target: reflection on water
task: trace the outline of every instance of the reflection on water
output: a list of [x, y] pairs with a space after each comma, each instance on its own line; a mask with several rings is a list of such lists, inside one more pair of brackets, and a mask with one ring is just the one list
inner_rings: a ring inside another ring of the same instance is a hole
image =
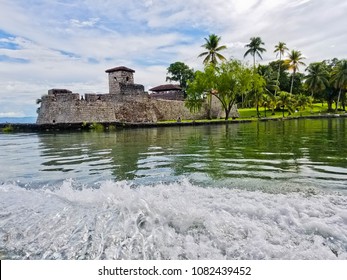
[[211, 182], [235, 179], [259, 179], [281, 181], [289, 180], [326, 188], [346, 189], [347, 170], [346, 119], [330, 119], [328, 120], [307, 120], [279, 122], [258, 122], [247, 124], [219, 125], [215, 126], [160, 128], [124, 130], [106, 133], [33, 134], [1, 135], [2, 148], [1, 157], [2, 165], [9, 168], [0, 172], [0, 181], [18, 180], [24, 183], [41, 183], [56, 182], [71, 178], [88, 185], [105, 180], [130, 180], [136, 183], [174, 182], [183, 177], [187, 177], [205, 184], [211, 184]]

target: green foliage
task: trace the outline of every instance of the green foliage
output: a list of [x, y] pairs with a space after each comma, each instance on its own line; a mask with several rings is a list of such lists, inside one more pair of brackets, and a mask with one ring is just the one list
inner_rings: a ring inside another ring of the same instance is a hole
[[277, 74], [276, 86], [278, 86], [275, 89], [275, 95], [276, 95], [278, 90], [280, 90], [280, 82], [281, 68], [281, 64], [283, 64], [281, 59], [285, 52], [289, 50], [284, 42], [279, 42], [278, 45], [275, 46], [275, 48], [274, 52], [276, 53], [276, 58], [279, 54], [279, 60]]
[[188, 83], [187, 95], [185, 101], [185, 105], [191, 112], [195, 113], [201, 110], [203, 104], [207, 94], [209, 90], [211, 90], [212, 86], [208, 77], [211, 73], [207, 71], [208, 69], [207, 67], [205, 72], [197, 71], [195, 74], [195, 78], [193, 82]]
[[[277, 60], [277, 61], [273, 61], [269, 63], [269, 64], [265, 66], [271, 68], [272, 72], [273, 73], [277, 73], [278, 80], [277, 81], [276, 85], [278, 85], [277, 92], [272, 89], [271, 90], [276, 96], [278, 91], [290, 91], [290, 87], [291, 81], [288, 71], [288, 65], [283, 62], [285, 61]], [[268, 86], [267, 84], [267, 88], [269, 88]]]
[[10, 133], [14, 131], [14, 129], [12, 125], [7, 125], [1, 130], [5, 133]]
[[116, 131], [116, 127], [114, 125], [110, 125], [108, 128], [109, 131], [112, 132]]
[[226, 119], [228, 119], [232, 106], [236, 103], [238, 97], [242, 95], [247, 95], [252, 88], [256, 86], [256, 90], [260, 92], [260, 87], [264, 85], [264, 79], [237, 60], [233, 60], [223, 63], [217, 67], [218, 66], [210, 65], [206, 66], [204, 72], [197, 71], [194, 81], [188, 86], [187, 95], [186, 106], [191, 109], [191, 110], [202, 106], [202, 102], [208, 97], [215, 96], [220, 102], [225, 112]]
[[177, 62], [170, 64], [171, 65], [167, 68], [167, 72], [166, 81], [174, 81], [179, 82], [180, 85], [183, 90], [186, 90], [188, 81], [192, 81], [194, 78], [194, 70], [190, 68], [185, 63], [181, 62]]
[[265, 85], [267, 90], [271, 92], [276, 92], [279, 88], [279, 83], [277, 80], [277, 75], [273, 68], [268, 65], [259, 65], [257, 70], [258, 74], [262, 76], [265, 81]]
[[264, 43], [260, 37], [253, 37], [251, 38], [250, 39], [250, 43], [244, 46], [249, 49], [245, 52], [244, 57], [245, 57], [250, 54], [253, 56], [253, 66], [255, 69], [255, 58], [256, 54], [261, 60], [262, 58], [261, 54], [267, 50], [261, 46], [265, 44]]
[[218, 59], [225, 62], [226, 58], [218, 52], [222, 51], [227, 48], [224, 44], [223, 46], [218, 45], [220, 44], [221, 37], [220, 37], [215, 34], [211, 34], [208, 38], [204, 38], [206, 42], [206, 43], [201, 46], [202, 47], [206, 49], [208, 51], [201, 53], [198, 57], [206, 56], [203, 62], [205, 65], [210, 64], [216, 65], [218, 61], [216, 60]]
[[93, 122], [95, 123], [91, 124], [90, 129], [94, 130], [95, 131], [100, 132], [104, 131], [105, 128], [104, 127], [101, 123], [97, 123]]
[[316, 93], [318, 93], [326, 89], [329, 84], [328, 77], [329, 79], [329, 75], [328, 73], [326, 64], [322, 62], [315, 62], [317, 63], [312, 63], [305, 69], [308, 73], [305, 77], [305, 83], [311, 93], [311, 97], [312, 96]]
[[302, 94], [298, 94], [300, 95], [295, 96], [294, 103], [295, 101], [295, 108], [299, 110], [300, 111], [305, 110], [305, 109], [309, 104], [310, 101], [308, 96]]
[[288, 115], [294, 112], [294, 102], [293, 95], [290, 93], [283, 91], [281, 91], [277, 97], [277, 103], [281, 108], [282, 106], [282, 111], [283, 115], [282, 116], [284, 117], [285, 108], [287, 107], [288, 113]]
[[275, 51], [276, 55], [276, 58], [279, 54], [279, 60], [281, 61], [282, 56], [284, 55], [285, 51], [288, 51], [289, 50], [287, 46], [286, 47], [286, 43], [282, 42], [279, 42], [275, 47], [274, 53]]
[[263, 95], [266, 83], [266, 81], [262, 76], [258, 74], [253, 72], [252, 75], [251, 79], [252, 85], [252, 90], [249, 92], [247, 97], [256, 108], [258, 117], [260, 116], [259, 111], [259, 106], [261, 106], [263, 101]]
[[302, 65], [306, 65], [302, 60], [306, 58], [304, 57], [303, 57], [300, 51], [296, 50], [292, 50], [288, 55], [288, 57], [285, 61], [285, 64], [288, 65], [288, 68], [293, 71], [292, 74], [292, 80], [290, 89], [290, 93], [293, 93], [293, 89], [295, 73], [299, 70], [299, 66]]
[[[334, 87], [339, 90], [339, 92], [336, 105], [336, 111], [338, 110], [339, 104], [342, 95], [343, 100], [343, 107], [345, 106], [344, 104], [345, 98], [345, 94], [341, 95], [343, 94], [341, 93], [347, 90], [347, 60], [343, 60], [341, 61], [340, 61], [333, 67], [331, 75], [331, 82]], [[345, 108], [342, 109], [345, 110]]]

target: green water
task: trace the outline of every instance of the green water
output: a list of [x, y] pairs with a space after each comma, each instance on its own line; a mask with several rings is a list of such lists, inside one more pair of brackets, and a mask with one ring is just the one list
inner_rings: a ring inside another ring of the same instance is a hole
[[289, 181], [316, 187], [343, 191], [347, 189], [347, 147], [346, 143], [347, 133], [347, 119], [324, 119], [322, 120], [303, 120], [263, 122], [209, 126], [137, 129], [122, 130], [105, 133], [92, 132], [88, 133], [50, 134], [0, 134], [2, 147], [0, 155], [1, 165], [8, 168], [0, 170], [0, 181], [18, 181], [32, 186], [50, 184], [69, 179], [74, 179], [82, 184], [91, 185], [104, 180], [127, 180], [137, 184], [153, 184], [159, 182], [172, 182], [184, 177], [205, 185], [231, 183], [240, 185], [239, 180], [243, 180], [243, 185], [253, 181], [256, 188], [259, 180], [266, 180], [272, 185]]

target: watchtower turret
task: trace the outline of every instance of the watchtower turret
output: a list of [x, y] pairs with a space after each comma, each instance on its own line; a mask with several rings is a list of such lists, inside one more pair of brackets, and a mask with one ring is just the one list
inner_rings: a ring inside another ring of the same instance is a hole
[[120, 66], [118, 67], [112, 68], [105, 71], [107, 74], [108, 72], [109, 80], [109, 93], [112, 94], [121, 94], [121, 84], [126, 85], [134, 84], [134, 80], [133, 73], [136, 71], [131, 69], [124, 66]]

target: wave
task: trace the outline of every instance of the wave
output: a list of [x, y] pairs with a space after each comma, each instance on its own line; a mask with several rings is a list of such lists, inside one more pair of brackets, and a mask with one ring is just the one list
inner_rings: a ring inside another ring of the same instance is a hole
[[136, 185], [126, 181], [115, 182], [109, 181], [101, 182], [95, 187], [81, 187], [77, 182], [67, 180], [53, 188], [27, 189], [14, 184], [7, 183], [0, 186], [0, 258], [11, 259], [194, 259], [347, 259], [347, 197], [339, 194], [307, 191], [276, 193], [231, 188], [227, 186], [213, 187], [203, 187], [184, 179], [179, 182], [148, 185]]

